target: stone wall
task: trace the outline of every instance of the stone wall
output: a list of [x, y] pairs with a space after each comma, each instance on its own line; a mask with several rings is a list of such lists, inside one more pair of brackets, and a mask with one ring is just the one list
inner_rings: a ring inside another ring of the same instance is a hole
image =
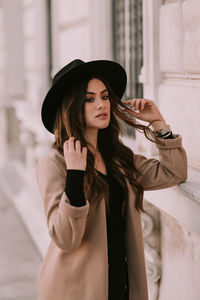
[[[154, 265], [158, 270], [160, 265], [160, 276], [157, 280], [158, 294], [153, 292], [155, 281], [153, 276], [149, 275], [150, 300], [168, 300], [189, 299], [198, 300], [200, 296], [199, 286], [197, 281], [200, 275], [199, 266], [200, 228], [198, 222], [200, 210], [200, 149], [198, 123], [198, 113], [200, 109], [199, 93], [200, 83], [199, 57], [200, 29], [199, 23], [200, 5], [199, 0], [171, 1], [147, 1], [143, 0], [144, 38], [144, 64], [140, 77], [144, 87], [144, 98], [156, 100], [167, 122], [172, 128], [173, 132], [181, 134], [183, 138], [183, 144], [187, 152], [188, 158], [189, 173], [187, 182], [178, 187], [152, 192], [145, 192], [146, 203], [151, 203], [156, 211], [160, 210], [160, 249], [154, 247], [158, 254], [154, 261]], [[138, 135], [136, 147], [147, 155], [156, 155], [157, 151]], [[151, 235], [155, 234], [153, 229]]]

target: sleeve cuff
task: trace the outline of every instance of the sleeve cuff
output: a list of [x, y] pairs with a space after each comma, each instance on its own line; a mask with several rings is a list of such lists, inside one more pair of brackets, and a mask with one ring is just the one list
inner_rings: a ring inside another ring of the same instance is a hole
[[65, 195], [67, 194], [63, 193], [59, 206], [64, 215], [67, 216], [74, 218], [83, 218], [87, 216], [89, 211], [90, 205], [89, 201], [86, 198], [86, 203], [85, 205], [80, 207], [72, 206], [70, 203], [69, 198]]
[[157, 138], [160, 143], [156, 146], [160, 149], [169, 149], [178, 148], [182, 147], [182, 138], [181, 136], [177, 134], [173, 134], [173, 139], [169, 139]]

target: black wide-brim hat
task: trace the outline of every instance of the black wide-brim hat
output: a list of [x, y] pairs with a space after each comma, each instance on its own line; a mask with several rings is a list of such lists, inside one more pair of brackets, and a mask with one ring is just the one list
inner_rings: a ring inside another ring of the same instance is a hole
[[61, 70], [56, 73], [53, 79], [51, 87], [46, 95], [42, 105], [41, 115], [43, 123], [45, 127], [49, 132], [53, 133], [54, 124], [57, 111], [63, 100], [64, 95], [70, 90], [73, 85], [74, 85], [80, 80], [85, 77], [93, 75], [98, 75], [105, 79], [109, 84], [111, 88], [117, 97], [121, 99], [124, 93], [126, 87], [127, 79], [126, 73], [123, 67], [119, 64], [115, 62], [107, 60], [101, 60], [91, 61], [86, 63], [81, 60], [76, 59], [62, 68]]

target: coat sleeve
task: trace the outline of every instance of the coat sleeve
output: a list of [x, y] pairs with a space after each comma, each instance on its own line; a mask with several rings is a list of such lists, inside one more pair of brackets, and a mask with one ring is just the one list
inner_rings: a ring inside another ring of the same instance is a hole
[[37, 176], [37, 180], [41, 196], [44, 203], [44, 208], [48, 227], [50, 236], [58, 247], [67, 252], [71, 252], [75, 250], [80, 247], [83, 237], [85, 230], [87, 217], [89, 210], [90, 205], [87, 199], [86, 201], [86, 205], [79, 207], [74, 206], [70, 205], [70, 201], [65, 192], [66, 180], [66, 175], [62, 168], [59, 164], [59, 161], [56, 161], [55, 157], [45, 156], [38, 163], [36, 168]]
[[135, 154], [134, 157], [134, 162], [137, 169], [141, 174], [137, 177], [137, 181], [143, 186], [144, 190], [153, 190], [165, 188], [173, 186], [179, 184], [183, 182], [187, 179], [187, 159], [185, 151], [182, 145], [182, 140], [181, 136], [177, 135], [173, 135], [174, 139], [166, 139], [158, 138], [161, 143], [156, 145], [159, 151], [159, 160], [155, 159], [148, 159], [144, 156]]

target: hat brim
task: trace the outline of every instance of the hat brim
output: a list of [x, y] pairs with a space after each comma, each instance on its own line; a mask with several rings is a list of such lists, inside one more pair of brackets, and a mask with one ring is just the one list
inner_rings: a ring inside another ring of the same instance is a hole
[[62, 102], [64, 94], [78, 81], [85, 77], [92, 75], [97, 75], [101, 76], [107, 80], [116, 96], [121, 99], [124, 93], [126, 87], [127, 79], [126, 73], [123, 67], [119, 64], [115, 62], [107, 60], [100, 60], [88, 62], [76, 67], [69, 71], [56, 81], [56, 82], [49, 90], [43, 102], [42, 106], [41, 115], [42, 121], [46, 129], [52, 133], [53, 133], [53, 129], [56, 115], [58, 108]]

